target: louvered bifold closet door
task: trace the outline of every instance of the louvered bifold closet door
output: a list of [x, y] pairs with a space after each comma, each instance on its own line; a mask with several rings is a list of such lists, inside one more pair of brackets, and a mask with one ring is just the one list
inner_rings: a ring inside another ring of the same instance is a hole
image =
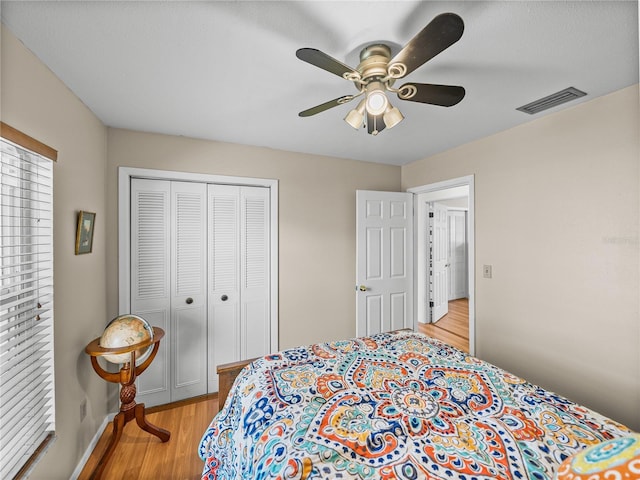
[[[217, 365], [268, 354], [270, 343], [269, 287], [270, 272], [269, 213], [269, 188], [228, 185], [208, 185], [209, 262], [209, 332], [209, 368], [213, 373]], [[218, 391], [217, 376], [209, 374], [209, 392]]]
[[[208, 325], [209, 364], [211, 371], [215, 373], [215, 367], [221, 364], [240, 360], [240, 208], [239, 187], [231, 185], [208, 185], [208, 218], [209, 266], [208, 270], [209, 310]], [[209, 392], [218, 391], [218, 376], [211, 374], [208, 379]]]
[[0, 300], [0, 478], [12, 478], [47, 436], [54, 432], [53, 309], [52, 192], [53, 162], [3, 140], [0, 144], [2, 149], [0, 167], [1, 200], [0, 231], [1, 271]]
[[161, 342], [159, 350], [152, 364], [138, 379], [138, 395], [148, 406], [171, 402], [170, 381], [170, 345], [172, 337], [170, 326], [171, 309], [170, 252], [170, 225], [171, 182], [141, 179], [132, 179], [131, 188], [131, 305], [132, 313], [142, 316], [152, 325], [162, 328], [166, 335]]
[[207, 393], [207, 347], [206, 270], [207, 266], [206, 253], [206, 205], [207, 185], [202, 183], [180, 182], [171, 182], [172, 204], [171, 213], [172, 225], [171, 260], [172, 264], [171, 299], [171, 347], [172, 383], [171, 402]]
[[240, 187], [241, 207], [241, 287], [240, 291], [241, 307], [241, 337], [240, 354], [241, 358], [251, 358], [265, 355], [270, 353], [270, 327], [269, 280], [270, 276], [269, 265], [269, 192], [268, 188], [252, 187]]
[[133, 179], [131, 187], [131, 214], [132, 290], [131, 294], [132, 312], [143, 317], [154, 326], [161, 327], [165, 332], [158, 354], [149, 368], [138, 380], [138, 392], [140, 399], [148, 405], [163, 404], [207, 393], [207, 387], [206, 256], [206, 184], [201, 183], [138, 179]]

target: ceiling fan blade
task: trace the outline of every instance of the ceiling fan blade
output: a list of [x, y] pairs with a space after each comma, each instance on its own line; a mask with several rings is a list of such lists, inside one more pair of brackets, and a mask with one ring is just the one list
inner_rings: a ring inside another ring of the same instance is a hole
[[443, 51], [461, 38], [464, 30], [464, 22], [459, 16], [453, 13], [445, 13], [437, 16], [404, 46], [400, 52], [389, 62], [389, 71], [392, 71], [392, 65], [400, 63], [404, 65], [406, 69], [399, 78], [404, 77]]
[[354, 97], [351, 95], [346, 95], [324, 103], [313, 107], [303, 111], [299, 113], [299, 117], [308, 117], [317, 114], [334, 107], [340, 105], [350, 102]]
[[342, 63], [319, 50], [311, 48], [301, 48], [296, 51], [296, 56], [300, 59], [306, 62], [339, 76], [344, 78], [344, 73], [357, 73], [354, 69]]
[[376, 135], [385, 129], [386, 127], [382, 114], [375, 116], [367, 112], [367, 130], [369, 134]]
[[465, 89], [460, 86], [443, 85], [416, 83], [408, 83], [403, 85], [399, 88], [398, 97], [404, 100], [448, 107], [455, 105], [461, 101], [465, 95]]

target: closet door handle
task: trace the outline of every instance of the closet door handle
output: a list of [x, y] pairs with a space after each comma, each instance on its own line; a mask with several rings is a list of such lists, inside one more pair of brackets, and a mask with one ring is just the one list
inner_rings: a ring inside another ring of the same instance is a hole
[[193, 298], [189, 297], [186, 299], [186, 303], [188, 304], [192, 304], [193, 302]]
[[222, 301], [226, 301], [228, 300], [228, 296], [225, 294], [224, 294], [220, 297]]

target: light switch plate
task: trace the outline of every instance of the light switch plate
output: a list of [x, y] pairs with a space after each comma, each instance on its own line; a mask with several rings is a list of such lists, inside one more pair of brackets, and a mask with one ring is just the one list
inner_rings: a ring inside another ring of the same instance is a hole
[[486, 278], [492, 278], [492, 265], [483, 265], [483, 277]]

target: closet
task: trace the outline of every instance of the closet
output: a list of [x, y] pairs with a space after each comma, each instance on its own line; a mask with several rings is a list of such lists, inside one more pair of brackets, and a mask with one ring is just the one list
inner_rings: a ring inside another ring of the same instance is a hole
[[199, 182], [158, 179], [130, 178], [130, 311], [164, 329], [166, 334], [155, 360], [138, 381], [138, 400], [151, 406], [218, 391], [216, 365], [267, 354], [271, 351], [270, 310], [270, 249], [269, 188], [257, 186], [223, 185]]

